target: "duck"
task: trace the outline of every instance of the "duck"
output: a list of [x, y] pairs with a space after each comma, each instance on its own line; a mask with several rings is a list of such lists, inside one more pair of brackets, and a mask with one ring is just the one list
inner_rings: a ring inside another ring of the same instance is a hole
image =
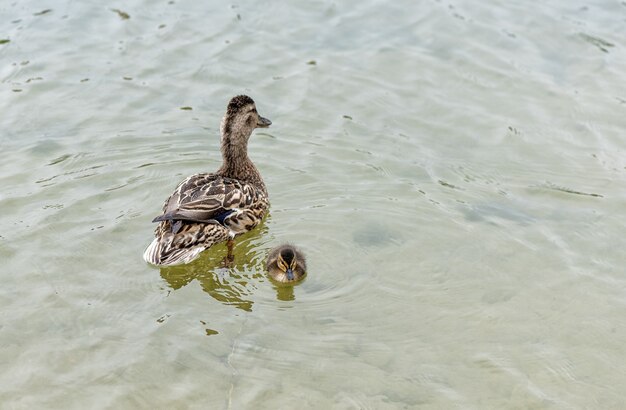
[[266, 262], [266, 269], [273, 280], [282, 283], [296, 282], [302, 280], [306, 275], [306, 259], [302, 252], [297, 248], [290, 244], [284, 244], [275, 248], [270, 251]]
[[254, 100], [246, 95], [239, 95], [232, 98], [228, 104], [220, 125], [222, 166], [215, 172], [193, 174], [178, 184], [173, 193], [166, 199], [162, 209], [162, 214], [153, 219], [152, 223], [158, 223], [154, 233], [154, 238], [143, 254], [144, 260], [152, 265], [163, 266], [186, 264], [197, 258], [200, 253], [216, 244], [226, 241], [228, 250], [227, 258], [233, 259], [232, 252], [235, 236], [251, 230], [261, 222], [269, 209], [269, 199], [267, 189], [259, 171], [248, 155], [248, 140], [256, 128], [268, 128], [273, 122], [259, 115]]

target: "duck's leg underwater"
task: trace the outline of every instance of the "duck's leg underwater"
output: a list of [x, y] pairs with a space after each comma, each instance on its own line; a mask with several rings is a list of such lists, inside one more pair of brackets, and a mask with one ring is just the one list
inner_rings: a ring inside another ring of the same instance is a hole
[[234, 259], [233, 250], [235, 242], [234, 241], [232, 238], [229, 238], [227, 242], [227, 248], [228, 252], [227, 253], [227, 257]]
[[227, 254], [224, 258], [222, 262], [223, 266], [226, 267], [232, 267], [234, 260], [233, 248], [235, 243], [233, 239], [229, 237], [227, 241]]

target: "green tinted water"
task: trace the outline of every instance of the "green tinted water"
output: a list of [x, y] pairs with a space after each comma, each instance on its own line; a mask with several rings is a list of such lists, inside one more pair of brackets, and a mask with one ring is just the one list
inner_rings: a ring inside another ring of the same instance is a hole
[[[0, 336], [0, 400], [5, 408], [564, 408], [622, 408], [626, 402], [626, 315], [625, 240], [626, 171], [624, 133], [626, 125], [626, 6], [616, 1], [509, 4], [505, 2], [346, 2], [238, 3], [131, 0], [118, 5], [58, 0], [45, 2], [25, 1], [0, 4], [0, 255], [2, 270]], [[249, 93], [273, 126], [252, 136], [249, 152], [265, 179], [273, 206], [263, 225], [237, 240], [233, 269], [220, 267], [226, 247], [219, 245], [188, 266], [164, 269], [148, 267], [140, 257], [153, 236], [152, 219], [177, 183], [191, 173], [216, 170], [219, 165], [219, 122], [230, 96]], [[309, 277], [297, 287], [275, 287], [261, 270], [268, 249], [285, 240], [298, 244], [308, 254]]]

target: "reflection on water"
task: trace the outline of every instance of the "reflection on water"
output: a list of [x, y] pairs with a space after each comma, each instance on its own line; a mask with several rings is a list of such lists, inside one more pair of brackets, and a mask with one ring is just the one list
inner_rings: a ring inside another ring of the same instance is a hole
[[[268, 234], [267, 222], [269, 215], [257, 228], [235, 239], [235, 246], [233, 250], [234, 258], [233, 263], [226, 263], [227, 250], [224, 243], [215, 245], [190, 264], [160, 268], [160, 275], [173, 290], [177, 290], [197, 280], [203, 290], [220, 303], [250, 312], [253, 306], [252, 295], [258, 286], [273, 286], [276, 292], [276, 299], [282, 301], [291, 301], [295, 300], [294, 284], [282, 284], [273, 282], [265, 270], [265, 262], [267, 255], [267, 250], [259, 246], [258, 240]], [[295, 285], [302, 284], [302, 280]]]
[[278, 282], [274, 280], [268, 275], [269, 280], [272, 284], [274, 289], [276, 292], [276, 299], [282, 301], [291, 301], [295, 300], [294, 287], [299, 285], [306, 281], [306, 277], [299, 281], [294, 283], [284, 283]]
[[276, 293], [276, 297], [278, 300], [285, 301], [290, 301], [295, 300], [294, 287], [293, 285], [277, 285], [275, 284]]
[[255, 240], [267, 233], [268, 229], [264, 220], [257, 228], [235, 239], [235, 246], [233, 250], [234, 261], [227, 265], [225, 261], [227, 250], [224, 243], [216, 245], [204, 252], [201, 257], [189, 264], [184, 265], [160, 268], [160, 275], [174, 291], [187, 285], [195, 279], [199, 282], [202, 289], [217, 301], [247, 311], [251, 311], [253, 302], [247, 298], [254, 292], [258, 283], [264, 280], [265, 276], [263, 264], [264, 260], [264, 253], [259, 248]]

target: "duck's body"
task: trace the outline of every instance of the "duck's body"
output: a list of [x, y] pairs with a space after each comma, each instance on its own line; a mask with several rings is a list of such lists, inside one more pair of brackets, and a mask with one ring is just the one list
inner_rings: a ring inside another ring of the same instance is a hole
[[267, 257], [266, 268], [271, 278], [282, 283], [296, 282], [302, 279], [306, 276], [306, 260], [302, 252], [294, 246], [289, 244], [285, 244], [272, 249]]
[[155, 231], [155, 238], [144, 253], [144, 259], [148, 262], [157, 265], [173, 265], [187, 263], [196, 258], [201, 252], [215, 244], [232, 238], [236, 235], [252, 230], [263, 218], [269, 206], [267, 190], [258, 170], [247, 155], [247, 144], [252, 131], [258, 127], [266, 127], [270, 125], [270, 121], [258, 115], [253, 100], [246, 96], [238, 96], [231, 99], [221, 125], [222, 140], [221, 145], [223, 165], [217, 172], [196, 174], [187, 178], [179, 184], [173, 193], [165, 202], [162, 215], [152, 221], [160, 223]]

